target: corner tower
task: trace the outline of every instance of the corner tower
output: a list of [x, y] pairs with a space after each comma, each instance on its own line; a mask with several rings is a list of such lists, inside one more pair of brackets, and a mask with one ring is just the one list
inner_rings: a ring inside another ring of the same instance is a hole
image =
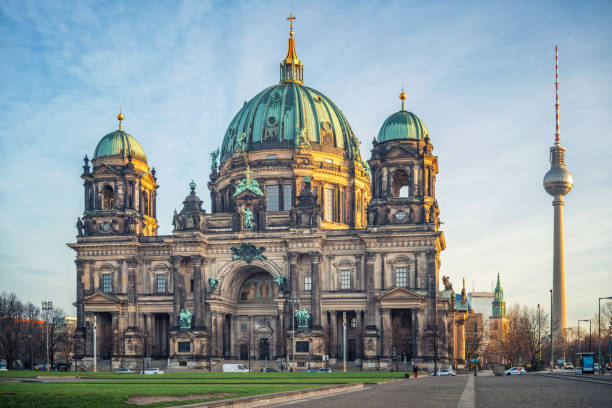
[[103, 235], [138, 234], [149, 236], [157, 235], [158, 224], [156, 218], [156, 209], [157, 185], [154, 168], [149, 168], [145, 153], [138, 141], [122, 129], [123, 113], [118, 113], [119, 129], [104, 136], [97, 145], [91, 162], [93, 169], [89, 165], [89, 159], [85, 155], [82, 177], [84, 181], [84, 210], [83, 217], [77, 220], [78, 237]]
[[372, 157], [369, 161], [372, 183], [372, 198], [368, 207], [368, 226], [400, 224], [433, 224], [437, 230], [439, 226], [439, 209], [435, 194], [435, 181], [438, 170], [438, 158], [432, 154], [433, 149], [426, 126], [415, 114], [405, 109], [406, 93], [400, 93], [401, 109], [387, 118], [382, 125], [377, 138], [373, 140]]

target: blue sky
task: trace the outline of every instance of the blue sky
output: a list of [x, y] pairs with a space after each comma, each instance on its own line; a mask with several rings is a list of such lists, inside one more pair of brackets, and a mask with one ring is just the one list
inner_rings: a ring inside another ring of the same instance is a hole
[[161, 234], [169, 234], [173, 208], [180, 208], [192, 178], [198, 183], [199, 196], [210, 206], [206, 189], [210, 165], [209, 152], [220, 145], [226, 128], [244, 101], [278, 80], [278, 64], [286, 51], [289, 12], [294, 12], [297, 53], [305, 65], [305, 83], [329, 96], [343, 111], [361, 142], [362, 155], [369, 159], [371, 143], [384, 119], [401, 107], [397, 97], [404, 83], [408, 107], [426, 123], [441, 165], [436, 189], [448, 248], [442, 255], [441, 274], [450, 275], [457, 289], [464, 276], [469, 289], [488, 290], [499, 270], [508, 303], [549, 305], [548, 291], [552, 282], [552, 198], [541, 188], [554, 132], [554, 45], [559, 43], [561, 131], [568, 167], [575, 177], [575, 187], [565, 200], [566, 288], [569, 325], [596, 312], [596, 297], [612, 295], [612, 245], [609, 238], [612, 222], [607, 203], [612, 201], [612, 162], [607, 148], [612, 104], [612, 3], [608, 2], [458, 2], [331, 2], [253, 1], [249, 2], [161, 1], [50, 2], [5, 0], [0, 5], [0, 218], [0, 287], [37, 303], [47, 297], [71, 313], [75, 292], [74, 254], [64, 243], [75, 241], [75, 221], [82, 212], [82, 157], [91, 154], [100, 138], [117, 127], [115, 117], [121, 105], [125, 115], [124, 128], [140, 141], [157, 172], [160, 185], [158, 211]]

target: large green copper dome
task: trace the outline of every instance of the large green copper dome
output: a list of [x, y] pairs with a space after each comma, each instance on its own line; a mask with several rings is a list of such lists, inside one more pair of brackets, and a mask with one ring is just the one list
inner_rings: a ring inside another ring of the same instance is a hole
[[310, 143], [322, 143], [323, 135], [329, 135], [328, 139], [335, 148], [344, 150], [346, 157], [355, 158], [359, 156], [358, 143], [348, 122], [336, 105], [327, 97], [318, 91], [296, 82], [286, 81], [265, 89], [245, 104], [231, 122], [225, 134], [221, 150], [221, 163], [230, 158], [235, 151], [238, 137], [241, 133], [245, 133], [247, 151], [274, 149], [295, 149], [296, 134], [303, 131]]
[[413, 113], [403, 109], [388, 117], [384, 122], [379, 132], [377, 139], [379, 143], [391, 140], [404, 139], [423, 140], [428, 135], [428, 131], [424, 123]]
[[146, 163], [147, 159], [144, 150], [136, 139], [123, 130], [116, 130], [104, 136], [96, 146], [94, 154], [94, 160], [103, 157], [120, 157], [127, 158], [128, 152], [130, 152], [133, 159], [142, 161]]

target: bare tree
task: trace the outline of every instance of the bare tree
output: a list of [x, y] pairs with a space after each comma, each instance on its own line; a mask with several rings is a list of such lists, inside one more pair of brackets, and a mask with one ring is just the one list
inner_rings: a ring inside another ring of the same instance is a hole
[[24, 305], [17, 297], [15, 293], [2, 292], [0, 295], [0, 357], [6, 359], [8, 368], [11, 369], [15, 367], [16, 362], [20, 360], [21, 354], [23, 347], [23, 322], [22, 317], [24, 314]]
[[466, 360], [469, 361], [483, 356], [487, 345], [488, 335], [488, 329], [482, 320], [482, 315], [478, 315], [473, 318], [469, 318], [465, 325], [465, 352]]
[[29, 301], [25, 306], [24, 314], [26, 326], [24, 341], [27, 337], [27, 344], [24, 344], [24, 350], [22, 361], [27, 362], [23, 367], [32, 368], [35, 361], [40, 358], [40, 353], [41, 349], [40, 345], [41, 339], [41, 326], [39, 318], [40, 316], [40, 311], [39, 307]]
[[498, 351], [502, 354], [509, 365], [528, 364], [535, 368], [541, 353], [545, 361], [547, 356], [543, 353], [545, 348], [549, 347], [549, 329], [548, 316], [542, 309], [530, 308], [527, 306], [513, 305], [508, 311], [507, 316], [507, 325], [502, 336], [498, 343]]

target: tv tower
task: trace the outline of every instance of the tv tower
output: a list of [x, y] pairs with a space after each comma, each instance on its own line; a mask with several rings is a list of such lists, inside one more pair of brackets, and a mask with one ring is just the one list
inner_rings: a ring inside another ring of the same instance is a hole
[[555, 106], [556, 120], [555, 143], [550, 149], [550, 159], [551, 167], [544, 177], [543, 185], [547, 193], [553, 196], [554, 218], [554, 239], [553, 262], [553, 289], [552, 322], [552, 333], [557, 342], [563, 338], [566, 327], [567, 329], [566, 318], [565, 282], [563, 231], [563, 196], [569, 193], [573, 186], [573, 177], [566, 168], [564, 158], [565, 148], [561, 146], [559, 120], [559, 101], [558, 90], [559, 86], [558, 75], [558, 46], [555, 46], [556, 73], [555, 78]]

